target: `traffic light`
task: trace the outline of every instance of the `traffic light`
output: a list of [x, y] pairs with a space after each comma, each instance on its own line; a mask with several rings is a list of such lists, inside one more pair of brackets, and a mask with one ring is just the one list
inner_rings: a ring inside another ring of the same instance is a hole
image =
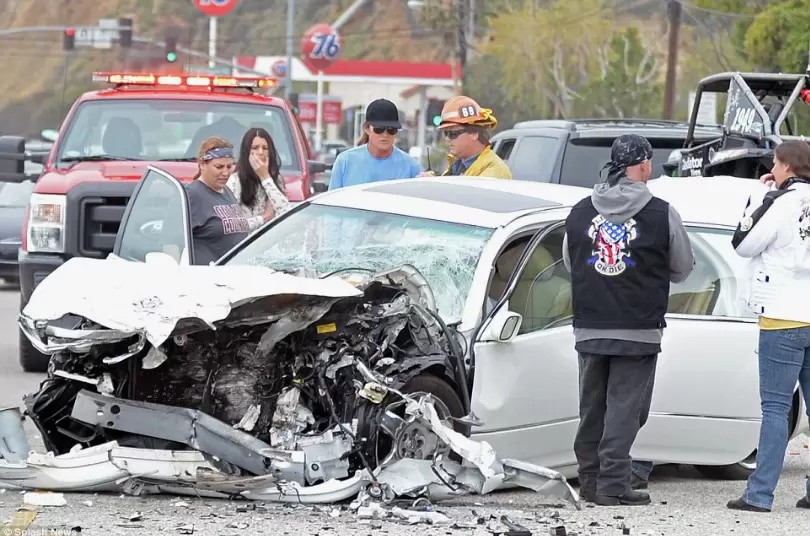
[[119, 45], [123, 48], [132, 48], [132, 34], [133, 36], [132, 28], [133, 22], [131, 18], [119, 18], [118, 22], [119, 28]]
[[438, 99], [429, 99], [427, 109], [425, 116], [425, 121], [427, 126], [433, 126], [438, 127], [441, 122], [441, 113], [446, 101]]
[[63, 35], [63, 50], [74, 50], [75, 46], [75, 29], [71, 27], [67, 27], [69, 28], [65, 28]]
[[167, 62], [174, 63], [177, 59], [177, 36], [174, 32], [170, 32], [166, 34], [165, 43], [165, 58]]

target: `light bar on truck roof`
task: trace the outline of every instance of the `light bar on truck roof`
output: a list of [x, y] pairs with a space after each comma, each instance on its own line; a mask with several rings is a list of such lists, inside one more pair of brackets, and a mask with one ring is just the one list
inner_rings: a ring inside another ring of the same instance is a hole
[[213, 88], [217, 87], [228, 88], [271, 88], [277, 85], [276, 79], [266, 77], [244, 76], [232, 76], [197, 74], [160, 74], [138, 73], [115, 73], [95, 72], [93, 76], [93, 82], [103, 82], [118, 85], [188, 86]]

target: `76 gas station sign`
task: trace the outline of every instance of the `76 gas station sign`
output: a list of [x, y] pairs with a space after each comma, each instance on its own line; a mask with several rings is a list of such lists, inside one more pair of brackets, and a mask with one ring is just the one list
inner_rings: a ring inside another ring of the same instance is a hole
[[226, 15], [232, 11], [237, 5], [237, 0], [193, 0], [196, 7], [204, 14], [210, 17], [221, 17]]

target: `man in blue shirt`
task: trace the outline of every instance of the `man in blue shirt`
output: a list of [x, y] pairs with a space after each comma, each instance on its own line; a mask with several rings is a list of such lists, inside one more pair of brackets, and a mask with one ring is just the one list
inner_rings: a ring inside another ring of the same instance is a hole
[[402, 127], [397, 106], [391, 101], [379, 98], [368, 105], [366, 112], [363, 135], [359, 141], [359, 146], [341, 153], [337, 157], [332, 168], [329, 190], [372, 182], [416, 177], [421, 171], [421, 166], [417, 160], [395, 146], [394, 141], [397, 134]]

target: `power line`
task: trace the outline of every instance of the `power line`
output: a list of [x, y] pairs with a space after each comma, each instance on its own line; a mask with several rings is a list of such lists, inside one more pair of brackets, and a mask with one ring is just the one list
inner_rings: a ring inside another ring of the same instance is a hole
[[594, 11], [587, 13], [578, 15], [569, 19], [564, 19], [561, 21], [554, 22], [554, 28], [556, 29], [568, 27], [581, 24], [583, 20], [589, 19], [597, 16], [609, 14], [608, 12], [618, 15], [644, 6], [650, 4], [659, 2], [662, 0], [637, 0], [636, 2], [621, 6], [608, 6], [604, 5]]
[[725, 11], [701, 7], [684, 0], [673, 0], [680, 4], [683, 8], [698, 11], [709, 14], [737, 19], [742, 19], [755, 18], [761, 13], [757, 12], [755, 13], [733, 12]]

